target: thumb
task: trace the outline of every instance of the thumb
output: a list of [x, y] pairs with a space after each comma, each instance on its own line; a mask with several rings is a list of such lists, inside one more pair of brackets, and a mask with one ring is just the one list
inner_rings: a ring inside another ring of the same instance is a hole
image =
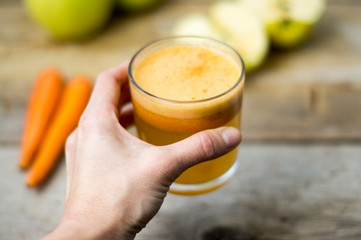
[[164, 146], [164, 149], [168, 155], [167, 160], [173, 162], [170, 166], [174, 169], [169, 169], [171, 172], [171, 176], [177, 177], [185, 170], [199, 163], [216, 158], [232, 150], [239, 145], [241, 138], [241, 134], [239, 130], [233, 127], [223, 127], [215, 129], [207, 130], [195, 134], [181, 141], [170, 145]]

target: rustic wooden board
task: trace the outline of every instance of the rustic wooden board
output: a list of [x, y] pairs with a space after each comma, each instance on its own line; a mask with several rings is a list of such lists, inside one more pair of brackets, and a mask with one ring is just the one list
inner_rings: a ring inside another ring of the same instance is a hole
[[65, 164], [61, 163], [51, 178], [49, 182], [44, 188], [37, 190], [31, 190], [26, 187], [25, 182], [25, 173], [18, 168], [17, 162], [19, 154], [16, 145], [12, 146], [0, 146], [0, 161], [1, 165], [0, 172], [0, 239], [9, 240], [34, 239], [39, 239], [54, 228], [58, 223], [63, 211], [65, 196]]
[[[199, 240], [226, 239], [287, 240], [352, 240], [361, 239], [361, 164], [360, 160], [361, 120], [361, 70], [360, 66], [361, 46], [361, 2], [357, 0], [330, 0], [326, 14], [309, 42], [302, 48], [293, 52], [273, 52], [263, 67], [253, 75], [247, 77], [243, 114], [243, 128], [244, 140], [240, 152], [240, 167], [235, 177], [224, 187], [212, 193], [195, 197], [168, 196], [158, 215], [136, 239]], [[14, 240], [25, 239], [38, 239], [56, 226], [62, 214], [65, 191], [65, 165], [61, 163], [46, 186], [38, 190], [27, 189], [24, 184], [24, 173], [17, 168], [18, 151], [26, 101], [36, 74], [47, 65], [57, 65], [68, 77], [78, 73], [86, 73], [95, 78], [98, 73], [131, 57], [137, 49], [153, 39], [167, 36], [174, 21], [184, 14], [194, 11], [204, 11], [213, 0], [171, 0], [153, 12], [131, 17], [117, 17], [100, 37], [83, 44], [62, 44], [51, 40], [35, 25], [29, 20], [19, 0], [1, 0], [0, 5], [0, 232], [0, 239]], [[318, 141], [328, 142], [321, 145]]]
[[[344, 141], [361, 141], [361, 89], [351, 88], [340, 85], [330, 86], [324, 85], [308, 89], [285, 88], [273, 89], [257, 89], [247, 88], [245, 95], [243, 114], [243, 136], [246, 141]], [[0, 144], [19, 144], [23, 125], [24, 113], [24, 106], [21, 105], [17, 107], [6, 107], [0, 108]]]
[[244, 137], [246, 140], [255, 141], [263, 140], [272, 141], [278, 140], [291, 141], [339, 141], [343, 140], [352, 141], [361, 141], [361, 88], [338, 84], [331, 86], [326, 84], [322, 84], [317, 86], [311, 86], [308, 88], [288, 88], [282, 87], [270, 89], [254, 89], [250, 88], [246, 90], [243, 115]]
[[[361, 149], [358, 144], [282, 144], [242, 143], [240, 151], [240, 166], [234, 178], [224, 187], [209, 194], [192, 197], [168, 195], [161, 210], [136, 239], [181, 240], [246, 239], [269, 240], [355, 240], [361, 238], [361, 164], [360, 160]], [[46, 186], [40, 190], [28, 189], [24, 184], [24, 174], [15, 165], [18, 154], [16, 146], [1, 146], [0, 151], [0, 161], [2, 166], [0, 170], [0, 239], [14, 240], [27, 239], [38, 239], [56, 226], [62, 214], [65, 194], [65, 163], [61, 163]]]
[[[361, 93], [361, 69], [360, 65], [361, 45], [361, 3], [356, 0], [340, 1], [332, 0], [329, 4], [325, 15], [309, 42], [302, 48], [292, 52], [273, 52], [260, 70], [247, 78], [243, 116], [243, 130], [245, 139], [252, 141], [267, 140], [316, 140], [335, 141], [340, 140], [361, 141], [360, 115]], [[189, 12], [204, 11], [212, 1], [173, 0], [168, 2], [153, 12], [131, 17], [116, 17], [102, 35], [88, 42], [81, 44], [63, 44], [50, 40], [42, 30], [32, 23], [21, 6], [20, 1], [0, 1], [0, 104], [0, 144], [19, 142], [26, 100], [37, 72], [49, 65], [55, 65], [62, 69], [67, 77], [79, 73], [86, 73], [95, 78], [98, 73], [131, 57], [135, 51], [148, 42], [157, 38], [168, 36], [173, 23], [181, 16]]]
[[160, 212], [144, 231], [139, 235], [138, 239], [197, 240], [228, 239], [237, 239], [298, 240], [305, 239], [320, 240], [361, 239], [360, 223], [361, 217], [361, 181], [359, 177], [361, 149], [357, 146], [336, 145], [317, 145], [243, 144], [240, 153], [240, 167], [235, 177], [230, 183], [220, 190], [207, 195], [195, 197], [181, 197], [173, 195], [168, 196]]

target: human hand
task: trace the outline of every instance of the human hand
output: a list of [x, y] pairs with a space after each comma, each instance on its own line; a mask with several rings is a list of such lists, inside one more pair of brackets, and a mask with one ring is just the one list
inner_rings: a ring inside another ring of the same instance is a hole
[[120, 123], [126, 125], [130, 123], [130, 117], [132, 113], [130, 105], [123, 105], [129, 98], [128, 78], [127, 71], [128, 63], [124, 63], [119, 66], [108, 70], [98, 76], [91, 98], [77, 128], [68, 139], [66, 146], [67, 180], [67, 191], [64, 215], [58, 227], [44, 239], [134, 239], [135, 235], [151, 220], [158, 211], [173, 181], [186, 169], [198, 163], [215, 158], [228, 152], [237, 146], [241, 140], [240, 132], [236, 129], [231, 127], [208, 130], [198, 133], [182, 141], [166, 146], [154, 146], [142, 141], [129, 133]]

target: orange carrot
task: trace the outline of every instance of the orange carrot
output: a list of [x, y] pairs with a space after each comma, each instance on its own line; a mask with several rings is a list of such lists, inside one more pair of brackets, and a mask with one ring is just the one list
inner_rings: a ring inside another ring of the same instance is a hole
[[89, 99], [92, 89], [90, 80], [84, 76], [79, 76], [72, 79], [67, 86], [64, 93], [59, 106], [44, 138], [43, 144], [40, 147], [39, 152], [35, 159], [35, 161], [27, 178], [27, 184], [30, 188], [36, 186], [44, 182], [55, 166], [59, 159], [59, 156], [63, 149], [68, 136], [76, 127]]
[[64, 87], [61, 75], [59, 71], [55, 69], [47, 69], [39, 75], [31, 94], [25, 120], [25, 125], [22, 138], [22, 142], [19, 165], [24, 169], [30, 165], [37, 150], [42, 140], [51, 118], [58, 103]]

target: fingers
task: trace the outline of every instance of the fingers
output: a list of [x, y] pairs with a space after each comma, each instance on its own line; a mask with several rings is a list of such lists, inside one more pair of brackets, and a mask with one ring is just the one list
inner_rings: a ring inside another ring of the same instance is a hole
[[211, 130], [206, 130], [174, 144], [162, 147], [168, 154], [167, 161], [174, 161], [173, 164], [167, 164], [172, 175], [172, 177], [175, 177], [187, 169], [201, 162], [214, 159], [234, 149], [241, 142], [241, 135], [239, 130], [233, 127], [224, 127]]
[[93, 114], [99, 117], [108, 117], [103, 115], [109, 115], [109, 110], [117, 112], [118, 108], [121, 98], [121, 93], [125, 96], [125, 100], [129, 99], [127, 91], [129, 91], [129, 87], [125, 87], [122, 91], [123, 86], [127, 86], [128, 82], [128, 76], [127, 72], [129, 63], [125, 62], [118, 66], [107, 70], [99, 75], [96, 81], [91, 98], [89, 102], [88, 107], [86, 111], [89, 114]]

